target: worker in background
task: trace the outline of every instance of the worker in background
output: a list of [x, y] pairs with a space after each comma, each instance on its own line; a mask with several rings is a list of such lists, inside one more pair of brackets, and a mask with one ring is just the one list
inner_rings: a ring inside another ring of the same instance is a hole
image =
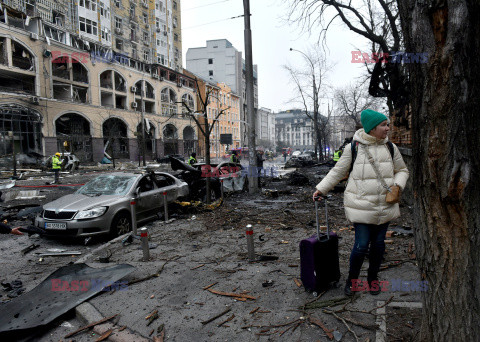
[[197, 163], [196, 154], [194, 151], [193, 154], [192, 152], [190, 158], [189, 156], [188, 164], [192, 166]]
[[231, 159], [230, 157], [232, 163], [238, 163], [240, 162], [237, 156], [237, 152], [236, 151], [232, 151]]
[[54, 183], [56, 184], [60, 184], [59, 179], [59, 173], [61, 169], [62, 162], [60, 159], [61, 154], [58, 151], [52, 158], [52, 169], [55, 175], [55, 178]]
[[342, 154], [342, 151], [340, 150], [336, 150], [334, 153], [333, 161], [336, 163], [340, 158]]

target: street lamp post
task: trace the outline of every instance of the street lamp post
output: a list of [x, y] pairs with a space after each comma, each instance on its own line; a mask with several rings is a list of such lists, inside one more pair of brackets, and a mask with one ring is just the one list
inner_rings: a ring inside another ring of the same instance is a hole
[[290, 48], [290, 51], [295, 51], [301, 53], [308, 61], [311, 65], [312, 71], [312, 82], [313, 96], [314, 118], [314, 142], [315, 154], [318, 158], [318, 96], [316, 83], [315, 70], [315, 66], [314, 64], [308, 55], [301, 51], [296, 49]]
[[244, 10], [244, 23], [245, 27], [244, 31], [245, 49], [246, 79], [247, 115], [248, 113], [247, 120], [249, 124], [248, 144], [249, 152], [249, 193], [252, 194], [258, 192], [258, 182], [255, 176], [259, 176], [252, 170], [257, 170], [257, 166], [255, 150], [255, 125], [254, 100], [253, 69], [252, 45], [252, 41], [250, 25], [250, 5], [249, 0], [243, 0]]

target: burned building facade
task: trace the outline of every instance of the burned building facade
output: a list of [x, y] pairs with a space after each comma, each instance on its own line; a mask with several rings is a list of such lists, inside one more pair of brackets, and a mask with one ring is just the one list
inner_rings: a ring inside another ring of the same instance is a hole
[[57, 151], [75, 153], [82, 161], [100, 161], [106, 151], [118, 158], [138, 160], [142, 136], [146, 139], [146, 158], [151, 159], [168, 154], [186, 154], [196, 149], [198, 137], [195, 125], [182, 109], [181, 102], [194, 103], [195, 93], [195, 79], [183, 74], [181, 60], [180, 1], [126, 0], [101, 1], [79, 0], [33, 0], [17, 1], [1, 1], [0, 16], [0, 155], [10, 154], [14, 147], [16, 152], [50, 155]]

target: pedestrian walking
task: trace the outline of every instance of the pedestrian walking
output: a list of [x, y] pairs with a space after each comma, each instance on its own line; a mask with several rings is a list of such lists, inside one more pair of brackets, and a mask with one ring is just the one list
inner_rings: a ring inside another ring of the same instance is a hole
[[284, 162], [286, 162], [287, 154], [287, 152], [285, 151], [283, 152]]
[[355, 242], [351, 253], [349, 271], [344, 291], [347, 296], [352, 296], [352, 281], [359, 278], [361, 267], [369, 249], [369, 265], [367, 278], [370, 293], [375, 296], [381, 292], [378, 283], [378, 274], [385, 250], [385, 235], [390, 221], [400, 216], [399, 203], [399, 191], [404, 189], [409, 176], [409, 172], [397, 147], [388, 141], [389, 121], [384, 114], [368, 109], [361, 112], [361, 121], [363, 128], [356, 131], [351, 144], [345, 147], [342, 155], [335, 166], [317, 186], [313, 196], [314, 200], [320, 200], [344, 178], [348, 176], [347, 185], [344, 194], [344, 204], [346, 216], [349, 221], [353, 222], [355, 230]]
[[54, 156], [52, 158], [52, 169], [54, 173], [54, 183], [56, 184], [60, 184], [59, 177], [59, 173], [61, 169], [62, 162], [60, 159], [61, 154], [58, 152], [56, 152]]

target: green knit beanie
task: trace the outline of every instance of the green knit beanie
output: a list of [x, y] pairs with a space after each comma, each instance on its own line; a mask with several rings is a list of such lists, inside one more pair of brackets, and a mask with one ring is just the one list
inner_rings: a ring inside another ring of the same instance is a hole
[[389, 119], [385, 116], [385, 115], [376, 111], [370, 109], [366, 109], [361, 112], [361, 122], [365, 132], [368, 133], [378, 125], [382, 122]]

